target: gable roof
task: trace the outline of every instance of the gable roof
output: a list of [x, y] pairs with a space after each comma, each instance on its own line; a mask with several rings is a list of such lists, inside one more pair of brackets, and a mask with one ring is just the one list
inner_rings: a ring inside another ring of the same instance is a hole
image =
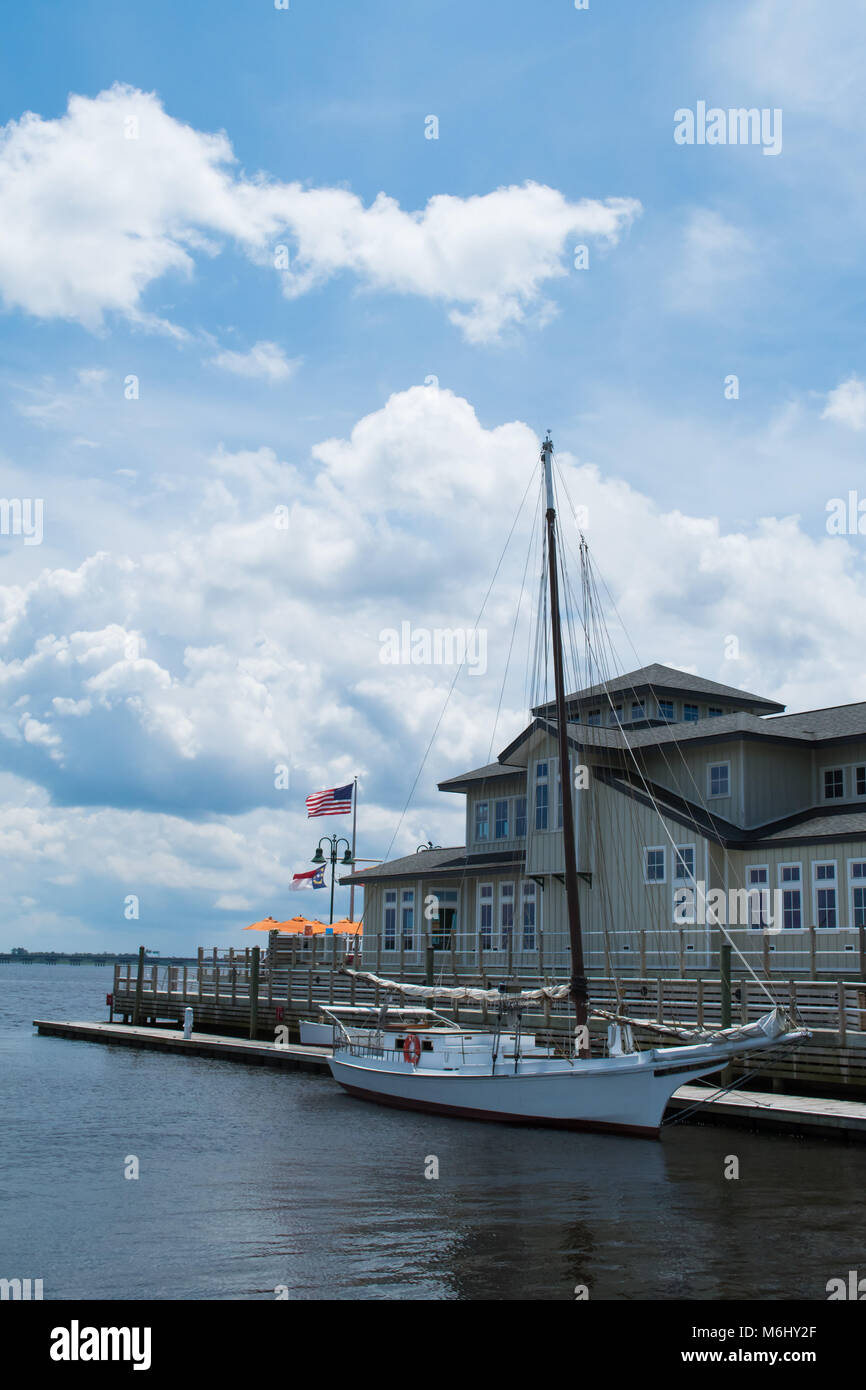
[[[608, 693], [633, 693], [637, 695], [654, 690], [686, 695], [697, 695], [739, 703], [761, 709], [767, 713], [784, 711], [785, 706], [773, 700], [658, 663], [653, 663], [611, 680], [576, 691], [566, 696], [566, 705], [575, 704]], [[555, 707], [553, 701], [533, 708], [532, 714], [552, 714]]]
[[442, 791], [455, 792], [468, 789], [468, 785], [481, 781], [523, 774], [526, 769], [521, 765], [512, 765], [501, 762], [496, 762], [467, 772], [456, 777], [448, 779], [438, 783], [438, 789]]

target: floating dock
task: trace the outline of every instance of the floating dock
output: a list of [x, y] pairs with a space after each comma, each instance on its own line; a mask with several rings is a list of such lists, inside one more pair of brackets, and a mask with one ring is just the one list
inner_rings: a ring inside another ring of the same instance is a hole
[[[866, 1102], [749, 1091], [737, 1088], [720, 1094], [712, 1087], [685, 1085], [674, 1094], [666, 1113], [666, 1125], [672, 1122], [723, 1125], [766, 1132], [866, 1143]], [[182, 1030], [108, 1023], [55, 1020], [34, 1020], [34, 1026], [41, 1035], [176, 1053], [330, 1075], [328, 1064], [330, 1048], [296, 1044], [284, 1044], [195, 1032], [186, 1040]]]

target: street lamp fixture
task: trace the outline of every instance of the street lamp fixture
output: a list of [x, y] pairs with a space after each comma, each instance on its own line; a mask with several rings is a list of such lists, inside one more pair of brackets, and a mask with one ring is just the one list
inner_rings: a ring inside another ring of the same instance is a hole
[[[345, 851], [339, 861], [342, 866], [352, 867], [354, 862], [350, 844], [345, 838], [334, 836], [323, 836], [320, 840], [311, 862], [320, 865], [330, 861], [332, 870], [331, 875], [330, 908], [329, 925], [333, 924], [335, 873], [338, 856], [339, 844], [345, 845]], [[323, 843], [329, 848], [324, 854], [322, 848]]]

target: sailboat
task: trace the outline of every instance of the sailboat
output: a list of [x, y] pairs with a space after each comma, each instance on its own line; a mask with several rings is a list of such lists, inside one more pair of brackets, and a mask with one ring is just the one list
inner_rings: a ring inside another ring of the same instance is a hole
[[[495, 1016], [491, 1027], [462, 1027], [442, 1015], [429, 1019], [427, 1026], [408, 1029], [383, 1004], [379, 1026], [360, 1035], [333, 1016], [336, 1042], [329, 1064], [334, 1078], [351, 1094], [389, 1105], [467, 1118], [658, 1137], [669, 1098], [682, 1084], [719, 1072], [732, 1058], [801, 1043], [811, 1035], [777, 1006], [754, 1022], [712, 1031], [695, 1026], [664, 1025], [592, 1006], [584, 965], [571, 778], [561, 778], [565, 889], [571, 957], [571, 981], [508, 994], [480, 988], [408, 984], [354, 969], [346, 972], [389, 995], [416, 996], [456, 1008], [461, 1004], [478, 1005]], [[541, 451], [544, 489], [548, 593], [558, 747], [561, 767], [570, 767], [561, 616], [556, 503], [553, 480], [553, 443], [548, 434]], [[543, 1043], [520, 1027], [524, 1011], [569, 999], [575, 1023], [573, 1044], [566, 1048]], [[604, 1056], [591, 1054], [589, 1015], [608, 1025]], [[662, 1034], [663, 1045], [637, 1048], [634, 1039], [635, 1026]]]

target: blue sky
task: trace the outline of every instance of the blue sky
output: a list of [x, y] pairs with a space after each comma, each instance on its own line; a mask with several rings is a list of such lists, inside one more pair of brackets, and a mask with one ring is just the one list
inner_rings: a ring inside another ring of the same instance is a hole
[[[362, 775], [362, 854], [460, 840], [459, 800], [437, 794], [435, 781], [486, 760], [527, 537], [514, 547], [486, 621], [491, 666], [482, 678], [461, 678], [405, 821], [397, 822], [454, 672], [446, 666], [383, 667], [380, 631], [401, 625], [471, 626], [548, 425], [573, 497], [589, 508], [588, 537], [644, 661], [663, 660], [803, 707], [862, 699], [863, 537], [827, 535], [827, 501], [866, 488], [862, 148], [866, 15], [840, 0], [829, 18], [816, 0], [737, 0], [727, 5], [519, 3], [257, 3], [33, 5], [9, 20], [0, 58], [0, 463], [4, 498], [44, 500], [42, 544], [0, 533], [0, 836], [9, 866], [0, 904], [0, 944], [189, 948], [235, 941], [247, 920], [322, 904], [285, 891], [330, 822], [303, 819], [305, 793]], [[781, 110], [782, 149], [676, 144], [674, 113], [698, 104]], [[494, 753], [521, 727], [525, 688], [516, 671], [507, 687]], [[292, 766], [291, 791], [274, 789], [274, 766]], [[122, 916], [128, 894], [140, 898], [139, 921]], [[574, 267], [575, 246], [588, 246], [588, 268]]]

